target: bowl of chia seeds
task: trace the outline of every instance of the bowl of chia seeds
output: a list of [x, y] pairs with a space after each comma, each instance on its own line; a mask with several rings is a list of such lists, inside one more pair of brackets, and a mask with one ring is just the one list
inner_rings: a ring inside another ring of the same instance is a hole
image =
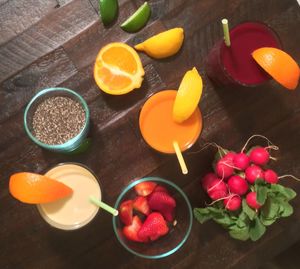
[[45, 149], [57, 152], [67, 153], [76, 150], [84, 141], [87, 135], [89, 127], [89, 120], [90, 116], [89, 109], [84, 99], [78, 93], [66, 88], [47, 88], [37, 93], [28, 104], [25, 110], [24, 117], [24, 124], [26, 133], [33, 142]]

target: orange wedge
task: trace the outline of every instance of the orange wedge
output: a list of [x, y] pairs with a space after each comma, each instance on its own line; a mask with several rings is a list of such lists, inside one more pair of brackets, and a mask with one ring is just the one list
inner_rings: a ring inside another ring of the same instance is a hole
[[294, 90], [298, 84], [300, 72], [299, 71], [299, 67], [295, 60], [291, 56], [285, 52], [279, 49], [270, 47], [265, 47], [255, 50], [252, 55], [256, 62], [270, 75], [279, 83], [283, 86], [290, 90]]
[[60, 182], [47, 177], [42, 175], [31, 173], [25, 172], [21, 172], [11, 175], [9, 183], [9, 190], [12, 196], [17, 199], [24, 203], [34, 204], [38, 204], [52, 202], [65, 197], [70, 196], [73, 192], [73, 190], [64, 184]]
[[133, 89], [140, 88], [142, 83], [144, 74], [144, 70], [139, 56], [135, 50], [131, 47], [124, 43], [110, 43], [102, 48], [96, 57], [96, 61], [94, 67], [94, 78], [97, 84], [101, 90], [109, 94], [116, 95], [120, 95], [125, 94], [133, 90]]

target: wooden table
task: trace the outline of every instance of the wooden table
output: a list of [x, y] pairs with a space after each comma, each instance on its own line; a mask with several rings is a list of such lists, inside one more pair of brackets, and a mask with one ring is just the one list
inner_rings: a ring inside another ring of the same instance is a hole
[[[8, 182], [10, 174], [20, 171], [44, 172], [50, 167], [60, 162], [71, 161], [80, 162], [90, 167], [98, 176], [107, 202], [113, 204], [120, 192], [130, 180], [150, 175], [163, 177], [172, 180], [184, 189], [194, 207], [203, 205], [207, 199], [199, 184], [199, 178], [210, 170], [214, 149], [208, 149], [196, 154], [184, 154], [190, 171], [187, 177], [181, 174], [175, 157], [158, 154], [149, 148], [142, 139], [138, 127], [138, 114], [142, 105], [150, 95], [163, 89], [177, 89], [184, 73], [195, 65], [202, 75], [205, 85], [200, 106], [204, 117], [204, 128], [198, 143], [188, 152], [196, 152], [205, 142], [213, 141], [227, 148], [240, 149], [247, 138], [255, 133], [265, 135], [280, 147], [279, 160], [274, 166], [280, 174], [290, 173], [300, 176], [300, 88], [293, 92], [284, 89], [273, 81], [259, 88], [227, 90], [214, 87], [205, 75], [203, 60], [212, 46], [221, 36], [220, 18], [227, 17], [232, 25], [247, 20], [259, 20], [270, 24], [280, 36], [285, 50], [300, 62], [300, 10], [296, 0], [150, 0], [153, 12], [151, 20], [143, 30], [136, 34], [129, 34], [122, 31], [119, 26], [143, 1], [139, 0], [119, 0], [120, 8], [118, 21], [106, 29], [99, 20], [96, 0], [0, 0], [0, 174], [0, 268], [153, 268], [255, 268], [295, 242], [300, 239], [300, 196], [292, 202], [296, 212], [292, 217], [279, 221], [270, 228], [262, 239], [255, 243], [232, 240], [223, 229], [212, 222], [201, 225], [194, 220], [191, 234], [185, 245], [172, 256], [159, 260], [146, 260], [131, 255], [118, 242], [113, 232], [111, 216], [101, 211], [90, 225], [77, 231], [65, 232], [52, 228], [42, 220], [35, 206], [22, 204], [12, 198], [8, 191]], [[74, 156], [57, 155], [43, 150], [31, 142], [25, 134], [22, 121], [24, 108], [33, 95], [41, 89], [54, 86], [61, 86], [73, 89], [82, 95], [87, 101], [91, 111], [92, 126], [90, 135], [93, 143], [90, 150], [82, 155]], [[146, 73], [142, 88], [130, 94], [118, 97], [106, 95], [99, 91], [92, 77], [93, 62], [99, 49], [108, 42], [121, 41], [132, 45], [156, 33], [177, 26], [185, 27], [185, 40], [183, 48], [175, 57], [158, 61], [141, 54]], [[300, 184], [286, 178], [284, 183], [300, 192]]]

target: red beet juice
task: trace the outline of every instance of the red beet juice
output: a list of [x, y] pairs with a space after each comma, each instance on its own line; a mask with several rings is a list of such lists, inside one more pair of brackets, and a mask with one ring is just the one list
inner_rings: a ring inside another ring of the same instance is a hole
[[270, 47], [281, 48], [280, 40], [275, 32], [265, 24], [257, 22], [247, 22], [238, 25], [230, 30], [230, 34], [231, 46], [228, 48], [223, 40], [217, 42], [210, 52], [206, 60], [206, 71], [208, 76], [216, 83], [223, 86], [235, 86], [242, 85], [248, 87], [259, 85], [270, 79], [270, 76], [256, 63], [251, 54], [255, 50], [262, 47]]

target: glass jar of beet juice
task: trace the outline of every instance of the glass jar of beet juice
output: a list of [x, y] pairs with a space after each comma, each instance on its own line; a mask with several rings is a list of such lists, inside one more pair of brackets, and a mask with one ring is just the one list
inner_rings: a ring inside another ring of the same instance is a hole
[[52, 151], [64, 153], [71, 152], [79, 148], [85, 140], [88, 133], [90, 113], [87, 105], [84, 99], [78, 94], [70, 89], [62, 88], [48, 88], [37, 93], [31, 100], [25, 109], [24, 118], [24, 124], [26, 133], [33, 142], [45, 149]]
[[251, 54], [255, 50], [262, 47], [270, 47], [281, 48], [281, 43], [279, 38], [275, 32], [270, 27], [263, 23], [257, 22], [245, 22], [234, 27], [229, 32], [230, 36], [231, 46], [227, 47], [223, 39], [216, 43], [209, 53], [205, 61], [206, 71], [209, 78], [218, 85], [223, 86], [240, 86], [251, 87], [260, 85], [272, 78], [256, 63]]

